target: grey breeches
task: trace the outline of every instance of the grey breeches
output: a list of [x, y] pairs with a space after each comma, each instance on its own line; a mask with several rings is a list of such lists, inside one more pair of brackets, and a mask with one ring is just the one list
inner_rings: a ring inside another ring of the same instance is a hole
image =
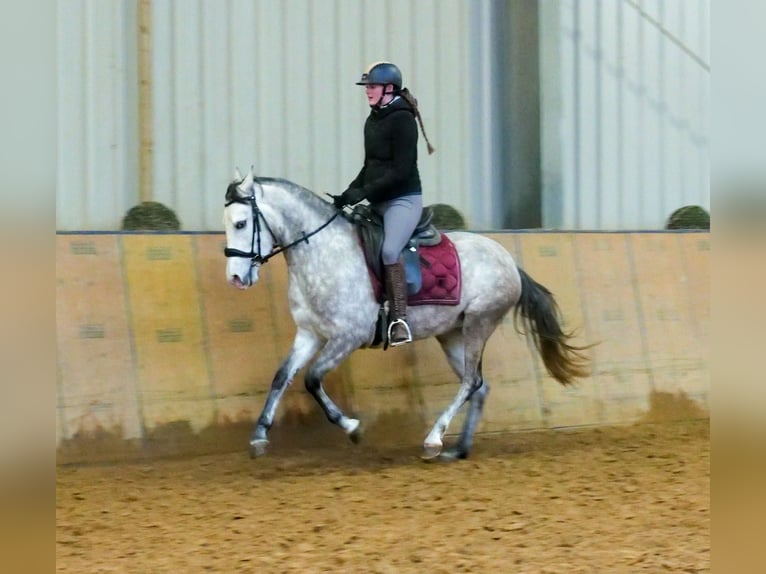
[[373, 206], [374, 210], [384, 218], [384, 238], [381, 257], [384, 265], [390, 265], [397, 262], [403, 249], [411, 236], [421, 217], [423, 205], [422, 200], [422, 194], [405, 196]]

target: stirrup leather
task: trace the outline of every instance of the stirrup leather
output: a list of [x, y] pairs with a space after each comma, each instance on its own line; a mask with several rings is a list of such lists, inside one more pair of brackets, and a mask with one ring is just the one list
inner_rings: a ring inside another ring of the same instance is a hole
[[[400, 318], [401, 319], [396, 319], [391, 322], [388, 327], [387, 336], [390, 346], [397, 346], [412, 342], [412, 334], [410, 328], [408, 324], [405, 320]], [[403, 326], [406, 332], [406, 339], [397, 341], [392, 341], [392, 333], [393, 327], [398, 324]]]

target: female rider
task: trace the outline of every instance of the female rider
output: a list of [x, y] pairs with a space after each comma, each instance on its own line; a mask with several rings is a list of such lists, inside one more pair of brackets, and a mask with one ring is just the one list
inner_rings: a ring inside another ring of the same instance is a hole
[[419, 121], [430, 155], [434, 150], [425, 133], [416, 100], [402, 84], [402, 76], [398, 66], [388, 62], [378, 62], [368, 67], [357, 84], [365, 86], [367, 101], [371, 109], [364, 127], [365, 158], [361, 171], [342, 194], [334, 197], [334, 204], [339, 209], [366, 199], [373, 210], [382, 216], [384, 224], [384, 238], [381, 255], [383, 266], [390, 321], [388, 332], [389, 343], [394, 346], [412, 342], [411, 331], [406, 319], [407, 295], [403, 262], [401, 254], [420, 219], [423, 207], [421, 183], [417, 163], [418, 130], [415, 121]]

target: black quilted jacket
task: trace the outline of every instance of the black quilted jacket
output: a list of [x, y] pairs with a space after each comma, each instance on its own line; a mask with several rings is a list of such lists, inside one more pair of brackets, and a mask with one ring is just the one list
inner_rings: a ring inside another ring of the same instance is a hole
[[414, 113], [407, 101], [400, 97], [387, 106], [379, 109], [372, 109], [365, 123], [364, 130], [365, 158], [363, 167], [357, 176], [351, 183], [343, 196], [351, 205], [366, 198], [371, 203], [378, 203], [406, 195], [422, 193], [417, 161], [418, 130]]

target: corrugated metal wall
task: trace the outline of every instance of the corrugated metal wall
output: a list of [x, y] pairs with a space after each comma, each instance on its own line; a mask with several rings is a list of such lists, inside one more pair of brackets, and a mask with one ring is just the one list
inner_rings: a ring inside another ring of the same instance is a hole
[[467, 37], [469, 4], [459, 0], [411, 2], [407, 0], [372, 1], [330, 0], [320, 3], [307, 0], [265, 1], [234, 0], [228, 1], [156, 1], [152, 3], [154, 158], [154, 198], [175, 208], [185, 229], [219, 229], [222, 195], [235, 164], [244, 169], [252, 163], [259, 174], [286, 177], [319, 192], [340, 193], [360, 169], [362, 160], [362, 128], [367, 109], [362, 92], [354, 83], [369, 62], [388, 58], [401, 65], [406, 83], [419, 99], [427, 131], [440, 151], [429, 157], [421, 145], [421, 168], [428, 201], [462, 202], [468, 166], [467, 90], [461, 90], [459, 79], [468, 73]]
[[[223, 193], [235, 165], [245, 169], [252, 162], [259, 174], [286, 177], [318, 192], [340, 193], [360, 169], [363, 157], [362, 126], [368, 110], [362, 90], [353, 84], [369, 62], [386, 58], [397, 62], [403, 70], [405, 83], [419, 99], [427, 132], [439, 151], [429, 158], [422, 144], [420, 164], [427, 200], [463, 205], [469, 196], [469, 90], [465, 88], [469, 65], [468, 43], [471, 5], [460, 0], [362, 0], [259, 0], [232, 0], [226, 3], [209, 0], [151, 1], [152, 163], [152, 198], [176, 209], [184, 229], [219, 230]], [[59, 3], [59, 47], [61, 52], [60, 141], [57, 229], [116, 229], [125, 211], [139, 201], [137, 165], [136, 8], [133, 2], [84, 1]]]
[[236, 164], [243, 170], [253, 163], [258, 174], [285, 177], [318, 192], [341, 193], [361, 168], [363, 156], [362, 127], [368, 110], [362, 89], [353, 85], [369, 62], [387, 58], [400, 64], [406, 84], [419, 99], [426, 128], [439, 151], [429, 158], [422, 143], [420, 164], [427, 200], [463, 203], [467, 173], [466, 115], [468, 94], [457, 79], [467, 74], [468, 3], [457, 0], [422, 1], [396, 0], [327, 0], [320, 2], [305, 0], [234, 0], [227, 3], [188, 0], [153, 2], [155, 158], [155, 199], [175, 207], [185, 228], [219, 229], [223, 192]]
[[124, 212], [137, 202], [138, 162], [138, 144], [135, 6], [133, 2], [85, 0], [67, 0], [57, 2], [58, 89], [57, 229], [117, 229]]
[[564, 0], [556, 3], [541, 3], [543, 76], [543, 217], [544, 226], [583, 229], [661, 228], [670, 213], [682, 205], [697, 204], [709, 208], [709, 145], [708, 136], [710, 21], [710, 0], [688, 0], [672, 2], [657, 0], [634, 1]]
[[[709, 70], [704, 67], [709, 49], [709, 0], [645, 1], [550, 0], [540, 3], [541, 125], [513, 126], [502, 135], [502, 29], [496, 18], [503, 0], [228, 0], [147, 0], [151, 35], [149, 131], [151, 148], [150, 196], [176, 210], [186, 230], [219, 230], [222, 193], [235, 165], [245, 170], [252, 162], [259, 174], [286, 177], [319, 192], [338, 193], [356, 174], [362, 163], [362, 128], [367, 109], [361, 89], [353, 85], [366, 64], [384, 57], [400, 64], [407, 84], [419, 99], [427, 131], [438, 152], [429, 157], [422, 143], [420, 164], [426, 203], [447, 202], [464, 212], [473, 228], [495, 229], [501, 222], [502, 194], [514, 193], [503, 180], [503, 146], [514, 145], [514, 131], [541, 129], [543, 226], [567, 228], [657, 228], [674, 208], [689, 203], [709, 204], [707, 120]], [[126, 210], [140, 201], [139, 183], [138, 0], [58, 0], [59, 91], [59, 140], [57, 229], [117, 229]]]

